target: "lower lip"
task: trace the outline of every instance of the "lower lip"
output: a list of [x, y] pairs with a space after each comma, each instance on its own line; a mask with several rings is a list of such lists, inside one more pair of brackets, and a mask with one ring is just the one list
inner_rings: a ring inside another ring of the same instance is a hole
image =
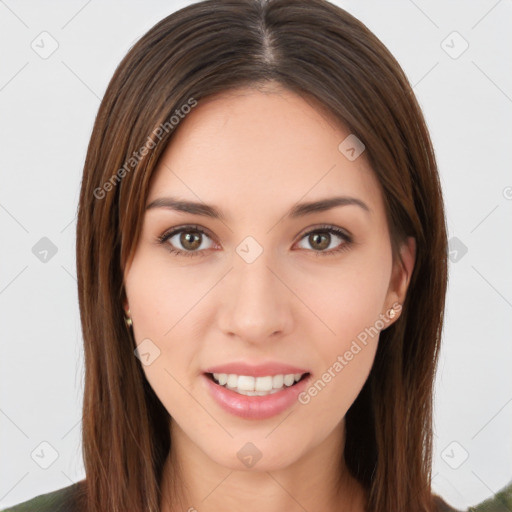
[[285, 387], [282, 391], [264, 396], [248, 396], [239, 394], [216, 383], [208, 376], [208, 375], [204, 374], [202, 376], [212, 397], [219, 405], [223, 409], [227, 412], [239, 417], [247, 419], [266, 419], [278, 415], [293, 405], [298, 399], [298, 395], [305, 389], [310, 378], [311, 374], [294, 385], [290, 387]]

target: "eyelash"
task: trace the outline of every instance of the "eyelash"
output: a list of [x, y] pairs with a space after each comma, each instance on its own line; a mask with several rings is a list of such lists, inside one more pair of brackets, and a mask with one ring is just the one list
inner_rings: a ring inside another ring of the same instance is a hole
[[[328, 233], [335, 234], [345, 241], [338, 248], [327, 251], [320, 251], [310, 250], [317, 256], [332, 256], [348, 249], [353, 242], [352, 238], [344, 231], [332, 225], [322, 225], [304, 234], [300, 239], [301, 240], [310, 235], [316, 233]], [[182, 232], [196, 232], [211, 238], [206, 231], [196, 225], [185, 225], [166, 232], [157, 238], [157, 243], [164, 245], [171, 238], [175, 235]], [[206, 250], [196, 251], [185, 251], [174, 248], [167, 243], [169, 252], [178, 256], [194, 257], [202, 255]]]

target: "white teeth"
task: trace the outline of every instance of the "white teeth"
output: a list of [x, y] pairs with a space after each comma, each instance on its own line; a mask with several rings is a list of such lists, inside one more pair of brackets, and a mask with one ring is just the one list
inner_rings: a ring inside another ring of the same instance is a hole
[[254, 391], [255, 389], [255, 377], [249, 376], [239, 376], [238, 378], [238, 382], [237, 386], [239, 390], [250, 391]]
[[255, 387], [255, 391], [271, 391], [273, 387], [273, 377], [271, 376], [266, 376], [264, 377], [258, 377], [256, 378]]
[[292, 374], [257, 377], [241, 375], [220, 373], [214, 373], [213, 376], [217, 383], [241, 394], [252, 396], [262, 396], [280, 391], [284, 386], [288, 387], [292, 386], [295, 382], [299, 381], [303, 375], [302, 373]]
[[230, 387], [237, 387], [238, 382], [238, 378], [236, 375], [232, 374], [229, 374], [227, 380], [227, 386]]
[[286, 386], [290, 386], [295, 383], [294, 374], [288, 374], [284, 376], [284, 383]]
[[272, 387], [278, 389], [282, 388], [284, 383], [284, 376], [282, 375], [276, 375], [272, 377]]

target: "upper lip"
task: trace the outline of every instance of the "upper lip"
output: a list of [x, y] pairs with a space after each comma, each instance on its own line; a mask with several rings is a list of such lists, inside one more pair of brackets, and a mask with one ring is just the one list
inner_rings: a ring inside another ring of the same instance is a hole
[[293, 374], [302, 374], [309, 373], [308, 369], [301, 368], [286, 364], [275, 362], [269, 362], [262, 364], [256, 365], [243, 362], [233, 362], [210, 367], [205, 370], [205, 373], [219, 373], [252, 376], [256, 377]]

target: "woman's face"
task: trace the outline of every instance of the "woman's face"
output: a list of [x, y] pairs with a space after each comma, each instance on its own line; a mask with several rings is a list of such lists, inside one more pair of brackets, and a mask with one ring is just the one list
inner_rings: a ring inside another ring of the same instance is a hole
[[[321, 446], [334, 446], [343, 435], [344, 417], [368, 377], [377, 347], [379, 333], [399, 317], [390, 320], [389, 309], [403, 300], [414, 259], [414, 245], [403, 246], [404, 267], [392, 264], [391, 245], [380, 186], [366, 161], [363, 149], [348, 131], [326, 119], [311, 103], [284, 89], [262, 92], [250, 88], [205, 99], [182, 120], [154, 175], [149, 193], [142, 231], [133, 260], [125, 270], [126, 308], [130, 309], [135, 339], [146, 377], [173, 420], [172, 433], [223, 467], [268, 470], [287, 467]], [[344, 196], [342, 203], [329, 208], [300, 208], [301, 204], [321, 201]], [[230, 391], [211, 380], [206, 371], [229, 374]], [[172, 209], [171, 200], [198, 203], [194, 213]], [[280, 375], [307, 373], [306, 378], [289, 387]], [[238, 393], [253, 385], [267, 396], [250, 396]], [[214, 209], [222, 217], [200, 214]]]

